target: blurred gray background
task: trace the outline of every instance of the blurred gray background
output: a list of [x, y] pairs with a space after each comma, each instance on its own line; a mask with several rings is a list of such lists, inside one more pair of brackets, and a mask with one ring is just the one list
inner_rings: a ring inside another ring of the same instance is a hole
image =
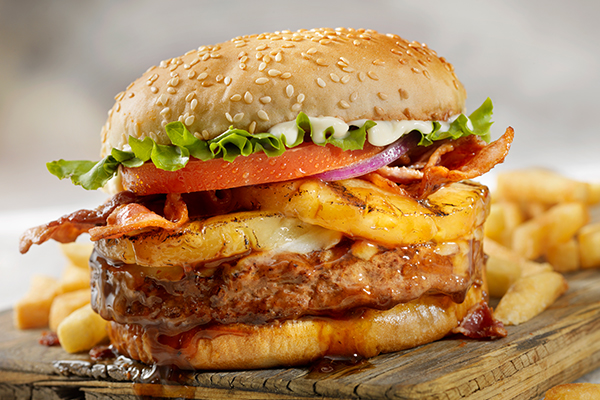
[[63, 263], [53, 244], [37, 247], [24, 257], [17, 253], [17, 235], [28, 226], [40, 224], [80, 207], [95, 207], [106, 197], [103, 193], [89, 192], [57, 179], [46, 171], [45, 162], [57, 159], [98, 159], [100, 129], [114, 101], [113, 97], [150, 66], [205, 44], [219, 43], [238, 35], [288, 29], [344, 26], [373, 29], [426, 43], [453, 64], [469, 95], [467, 106], [472, 110], [489, 96], [495, 103], [494, 138], [501, 135], [509, 124], [517, 130], [514, 145], [503, 169], [535, 165], [582, 171], [600, 180], [600, 134], [599, 130], [600, 62], [600, 2], [592, 0], [556, 0], [460, 1], [424, 0], [411, 2], [397, 0], [209, 1], [56, 1], [0, 0], [0, 215], [0, 274], [11, 278], [0, 282], [0, 308], [22, 293], [28, 285], [28, 275], [37, 271], [58, 275]]

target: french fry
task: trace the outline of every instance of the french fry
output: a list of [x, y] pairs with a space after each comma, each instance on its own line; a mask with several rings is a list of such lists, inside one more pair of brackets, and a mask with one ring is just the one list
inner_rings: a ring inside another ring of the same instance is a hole
[[593, 204], [599, 200], [598, 189], [594, 185], [589, 183], [576, 181], [551, 171], [542, 169], [528, 169], [505, 172], [498, 175], [497, 184], [497, 194], [500, 198], [511, 201], [524, 202], [538, 202], [548, 204], [555, 204], [567, 202], [582, 202], [586, 204]]
[[551, 246], [568, 241], [589, 221], [589, 215], [587, 207], [582, 202], [573, 202], [555, 205], [546, 213], [541, 217], [546, 219], [546, 224], [548, 232], [547, 242], [546, 246]]
[[90, 289], [87, 288], [61, 294], [56, 297], [52, 303], [49, 314], [49, 328], [55, 333], [59, 325], [66, 317], [76, 310], [89, 303], [90, 303], [91, 293]]
[[89, 268], [89, 260], [94, 246], [90, 243], [79, 243], [75, 242], [73, 243], [61, 244], [60, 247], [62, 252], [65, 256], [73, 265], [83, 269], [88, 270]]
[[546, 252], [546, 258], [548, 261], [557, 272], [570, 272], [578, 270], [580, 268], [579, 243], [575, 238], [573, 238], [563, 243], [559, 243], [549, 247]]
[[553, 271], [549, 271], [522, 277], [511, 286], [507, 292], [501, 299], [494, 313], [494, 317], [502, 322], [506, 325], [517, 325], [527, 321], [539, 314], [555, 301], [555, 300], [567, 290], [568, 286], [566, 281], [561, 274]]
[[64, 269], [61, 277], [58, 283], [58, 292], [60, 294], [74, 291], [91, 287], [90, 286], [90, 275], [89, 266], [85, 269], [77, 266], [70, 261]]
[[103, 319], [93, 311], [90, 305], [86, 304], [72, 313], [59, 324], [57, 330], [57, 334], [60, 342], [63, 349], [69, 353], [75, 353], [83, 351], [88, 351], [96, 345], [107, 339], [106, 327], [108, 322]]
[[594, 223], [586, 226], [581, 229], [578, 235], [579, 247], [579, 254], [582, 268], [589, 268], [600, 267], [600, 223]]
[[520, 225], [513, 230], [511, 248], [518, 254], [527, 259], [536, 259], [544, 253], [546, 234], [546, 221], [541, 217], [532, 219]]
[[521, 274], [521, 266], [522, 258], [515, 253], [488, 238], [484, 239], [484, 250], [488, 257], [486, 265], [486, 274], [488, 285], [488, 291], [491, 297], [501, 297], [506, 293], [510, 286], [520, 278]]
[[490, 212], [485, 224], [485, 236], [505, 246], [510, 246], [513, 230], [524, 221], [524, 217], [519, 205], [513, 202], [500, 201], [491, 205]]
[[591, 400], [600, 398], [600, 384], [588, 383], [571, 383], [554, 386], [546, 392], [544, 398], [546, 400]]
[[577, 202], [571, 202], [554, 205], [546, 212], [534, 218], [527, 221], [519, 226], [513, 231], [512, 244], [512, 248], [519, 254], [528, 259], [535, 259], [545, 254], [548, 248], [569, 241], [589, 220], [589, 214], [587, 208], [583, 203]]
[[13, 317], [14, 325], [20, 329], [25, 329], [42, 328], [48, 326], [50, 309], [52, 303], [57, 294], [58, 288], [58, 283], [55, 278], [39, 275], [33, 275], [29, 290], [25, 296], [16, 303], [13, 310]]

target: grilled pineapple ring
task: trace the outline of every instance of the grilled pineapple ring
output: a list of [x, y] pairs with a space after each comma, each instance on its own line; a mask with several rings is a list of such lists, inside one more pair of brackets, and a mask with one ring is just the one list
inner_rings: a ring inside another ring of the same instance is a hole
[[422, 201], [386, 191], [365, 180], [353, 179], [329, 183], [314, 179], [304, 179], [295, 181], [239, 188], [233, 192], [247, 206], [258, 211], [238, 212], [190, 222], [179, 231], [152, 231], [135, 236], [98, 240], [96, 247], [103, 255], [126, 263], [147, 266], [192, 265], [240, 255], [254, 251], [288, 251], [306, 253], [335, 246], [343, 236], [371, 241], [389, 247], [431, 242], [441, 243], [470, 238], [474, 227], [483, 225], [489, 209], [489, 195], [486, 187], [472, 182], [455, 183], [442, 188]]

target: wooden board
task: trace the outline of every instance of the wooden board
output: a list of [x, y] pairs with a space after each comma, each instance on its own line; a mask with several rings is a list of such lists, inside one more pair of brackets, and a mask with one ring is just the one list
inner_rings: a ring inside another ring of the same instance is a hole
[[585, 271], [569, 276], [570, 290], [540, 316], [518, 327], [508, 327], [509, 337], [495, 341], [478, 341], [455, 336], [411, 350], [383, 355], [355, 364], [325, 365], [330, 371], [315, 367], [226, 372], [180, 372], [148, 367], [124, 358], [104, 363], [93, 363], [86, 354], [68, 355], [58, 347], [47, 348], [37, 343], [41, 331], [19, 331], [12, 328], [11, 311], [0, 312], [0, 398], [45, 399], [126, 399], [158, 397], [195, 399], [244, 398], [296, 399], [317, 396], [328, 398], [455, 399], [475, 398], [480, 399], [502, 398], [521, 399], [539, 399], [549, 387], [574, 380], [600, 366], [600, 272]]

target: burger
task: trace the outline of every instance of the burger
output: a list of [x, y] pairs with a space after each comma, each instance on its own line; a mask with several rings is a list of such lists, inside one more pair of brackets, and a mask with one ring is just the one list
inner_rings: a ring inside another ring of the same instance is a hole
[[195, 49], [151, 68], [118, 95], [102, 131], [101, 161], [55, 161], [47, 164], [49, 171], [87, 189], [103, 188], [113, 196], [95, 210], [80, 210], [25, 232], [21, 239], [21, 252], [50, 239], [69, 243], [85, 232], [95, 244], [90, 260], [93, 309], [109, 322], [110, 341], [120, 353], [143, 362], [193, 369], [243, 369], [306, 364], [325, 357], [368, 357], [422, 345], [456, 332], [473, 337], [499, 337], [507, 332], [491, 318], [487, 304], [482, 237], [490, 200], [487, 187], [471, 181], [504, 160], [514, 136], [511, 128], [490, 144], [492, 104], [489, 99], [469, 115], [464, 114], [466, 94], [450, 63], [423, 44], [370, 30], [338, 28], [275, 32], [234, 38], [227, 42]]

